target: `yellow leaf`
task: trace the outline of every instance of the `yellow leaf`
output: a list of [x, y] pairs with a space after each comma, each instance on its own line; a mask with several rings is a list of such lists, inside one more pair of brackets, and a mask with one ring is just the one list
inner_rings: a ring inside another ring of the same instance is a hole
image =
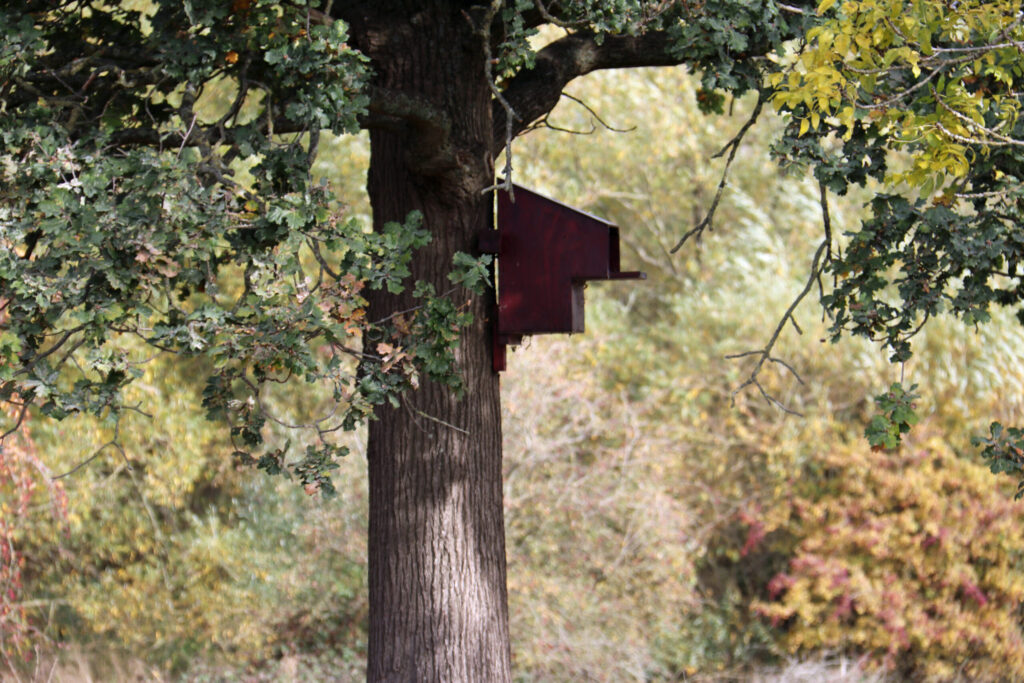
[[835, 37], [834, 48], [840, 57], [845, 56], [849, 49], [850, 45], [850, 36], [845, 33], [841, 33]]

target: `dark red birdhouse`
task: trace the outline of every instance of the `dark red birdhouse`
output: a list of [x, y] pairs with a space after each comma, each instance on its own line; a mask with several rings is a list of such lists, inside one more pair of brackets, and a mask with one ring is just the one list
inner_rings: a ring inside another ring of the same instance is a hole
[[481, 240], [481, 251], [497, 254], [497, 291], [498, 308], [493, 365], [495, 371], [505, 370], [506, 345], [520, 343], [523, 335], [584, 332], [583, 287], [587, 280], [645, 279], [644, 272], [620, 272], [619, 229], [613, 224], [521, 187], [514, 186], [514, 202], [507, 191], [498, 191], [497, 230], [484, 235]]

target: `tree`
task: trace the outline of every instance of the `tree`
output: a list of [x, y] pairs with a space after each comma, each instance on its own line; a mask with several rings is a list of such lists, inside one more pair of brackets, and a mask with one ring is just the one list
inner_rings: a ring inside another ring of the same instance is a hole
[[[239, 462], [298, 477], [310, 493], [331, 493], [330, 473], [344, 453], [333, 435], [370, 417], [370, 679], [508, 680], [510, 675], [505, 578], [498, 377], [490, 370], [492, 303], [488, 257], [475, 256], [480, 233], [491, 228], [495, 159], [505, 151], [504, 186], [514, 170], [513, 140], [554, 107], [566, 83], [594, 70], [684, 64], [702, 72], [701, 103], [708, 112], [722, 111], [726, 95], [759, 92], [752, 122], [775, 88], [795, 122], [777, 152], [786, 161], [812, 165], [821, 181], [825, 234], [801, 300], [827, 271], [844, 278], [823, 299], [835, 316], [835, 332], [881, 333], [903, 359], [915, 324], [944, 298], [975, 319], [988, 303], [1016, 304], [1022, 290], [988, 285], [994, 277], [1018, 281], [1010, 204], [986, 214], [992, 183], [1014, 198], [1013, 158], [992, 144], [1016, 125], [1013, 62], [993, 78], [985, 59], [1019, 49], [1020, 25], [1008, 3], [962, 3], [966, 24], [949, 36], [942, 2], [918, 2], [926, 16], [909, 43], [895, 2], [880, 33], [862, 18], [875, 4], [847, 2], [838, 11], [755, 0], [574, 2], [329, 2], [323, 5], [252, 0], [100, 4], [38, 1], [0, 9], [4, 35], [0, 48], [0, 219], [1, 399], [16, 409], [1, 438], [11, 436], [31, 409], [55, 418], [89, 411], [116, 423], [127, 409], [119, 391], [139, 373], [138, 339], [152, 350], [206, 358], [209, 375], [203, 401], [211, 417], [228, 423]], [[939, 164], [927, 177], [956, 175], [959, 190], [935, 211], [923, 209], [940, 183], [920, 184], [921, 205], [887, 194], [844, 254], [833, 254], [825, 191], [885, 176], [887, 149], [922, 144], [893, 132], [915, 122], [881, 120], [855, 101], [860, 93], [903, 96], [922, 111], [945, 109], [926, 87], [942, 72], [946, 81], [1001, 93], [980, 109], [982, 135], [940, 132], [934, 147], [941, 159], [956, 144], [988, 153], [1002, 165]], [[338, 200], [309, 177], [319, 138], [370, 129], [372, 232], [345, 218]], [[298, 421], [270, 413], [263, 399], [275, 384], [296, 379], [326, 384], [333, 390], [334, 405]], [[919, 220], [942, 228], [914, 254], [911, 279], [891, 272]], [[962, 249], [953, 232], [989, 215], [998, 241]], [[914, 58], [954, 39], [981, 62]], [[307, 434], [301, 455], [267, 432], [272, 424]], [[536, 51], [528, 40], [547, 24], [565, 33]], [[757, 372], [769, 360], [778, 331], [761, 352], [748, 383], [762, 390]], [[710, 228], [721, 191], [704, 220], [683, 238]], [[884, 303], [890, 281], [903, 299], [909, 306]], [[881, 68], [864, 59], [883, 48]], [[733, 157], [745, 127], [725, 149]], [[972, 209], [954, 211], [955, 201], [974, 202]]]
[[[1021, 152], [1024, 147], [1024, 127], [1020, 119], [1024, 15], [1015, 3], [869, 2], [824, 0], [818, 9], [825, 21], [807, 32], [808, 47], [785, 69], [768, 77], [777, 88], [776, 105], [793, 113], [791, 129], [779, 152], [793, 160], [811, 159], [821, 185], [839, 193], [868, 175], [889, 186], [872, 200], [868, 217], [840, 255], [832, 256], [828, 238], [827, 270], [834, 276], [834, 288], [821, 301], [833, 319], [833, 338], [847, 331], [886, 344], [893, 362], [903, 362], [911, 356], [911, 338], [937, 313], [947, 310], [971, 326], [989, 321], [991, 306], [1010, 306], [1024, 324], [1024, 281], [1019, 265], [1024, 245], [1019, 227], [1022, 207]], [[913, 388], [897, 384], [876, 399], [882, 411], [868, 428], [867, 436], [875, 446], [893, 447], [913, 422]], [[987, 437], [974, 438], [993, 471], [1024, 474], [1024, 433], [994, 422]], [[1024, 476], [1018, 485], [1018, 497], [1024, 496]]]

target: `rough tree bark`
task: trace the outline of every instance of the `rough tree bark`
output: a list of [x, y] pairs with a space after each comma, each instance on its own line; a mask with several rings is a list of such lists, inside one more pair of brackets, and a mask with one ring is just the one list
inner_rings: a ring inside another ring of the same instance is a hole
[[[475, 322], [462, 333], [457, 362], [466, 382], [466, 397], [457, 400], [448, 388], [429, 382], [404, 397], [400, 408], [382, 407], [370, 425], [368, 450], [370, 486], [369, 571], [370, 610], [368, 676], [370, 681], [501, 681], [510, 679], [502, 487], [499, 383], [490, 366], [490, 297], [465, 297]], [[421, 211], [434, 239], [413, 257], [413, 278], [432, 282], [440, 293], [447, 290], [454, 252], [475, 253], [479, 234], [491, 225], [490, 195], [481, 192], [493, 182], [491, 106], [483, 39], [474, 26], [474, 18], [451, 2], [396, 2], [365, 7], [362, 16], [346, 16], [362, 39], [359, 47], [372, 58], [376, 99], [402, 106], [402, 115], [393, 125], [371, 129], [371, 162], [368, 186], [376, 228], [391, 220], [402, 221], [411, 209]], [[377, 293], [370, 300], [370, 315], [377, 320], [416, 305], [408, 291], [400, 296]], [[389, 112], [372, 110], [386, 123]]]

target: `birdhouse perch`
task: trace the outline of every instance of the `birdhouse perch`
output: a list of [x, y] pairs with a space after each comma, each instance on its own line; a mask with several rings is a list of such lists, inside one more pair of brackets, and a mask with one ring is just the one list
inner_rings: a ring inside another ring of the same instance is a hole
[[498, 191], [497, 229], [481, 235], [481, 251], [497, 255], [497, 322], [495, 326], [493, 368], [497, 372], [506, 368], [506, 346], [520, 344], [523, 336], [536, 334], [584, 332], [584, 284], [589, 280], [646, 279], [644, 272], [620, 271], [619, 231], [616, 225], [516, 185], [514, 189], [515, 202], [506, 191]]

